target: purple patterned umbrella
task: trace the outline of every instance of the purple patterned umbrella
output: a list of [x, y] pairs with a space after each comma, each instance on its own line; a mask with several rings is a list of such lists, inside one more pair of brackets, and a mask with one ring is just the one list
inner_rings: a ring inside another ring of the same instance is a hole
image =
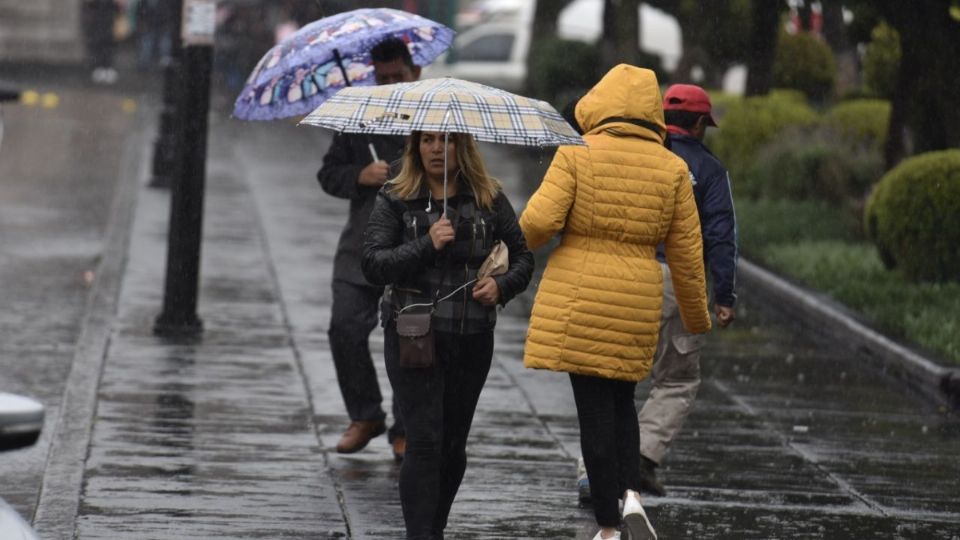
[[450, 46], [455, 32], [441, 24], [408, 12], [386, 8], [373, 9], [359, 9], [323, 18], [305, 26], [270, 50], [257, 64], [236, 101], [233, 116], [246, 120], [271, 120], [307, 114], [346, 85], [375, 85], [370, 49], [383, 40], [391, 37], [403, 40], [409, 47], [414, 63], [422, 66], [430, 63]]

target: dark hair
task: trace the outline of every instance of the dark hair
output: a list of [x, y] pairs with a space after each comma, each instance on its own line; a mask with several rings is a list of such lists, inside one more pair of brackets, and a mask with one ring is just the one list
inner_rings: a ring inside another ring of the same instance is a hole
[[379, 62], [383, 63], [390, 62], [400, 59], [410, 68], [414, 68], [415, 66], [406, 43], [402, 39], [394, 38], [387, 38], [379, 43], [370, 50], [370, 54], [374, 62]]
[[575, 110], [578, 103], [582, 96], [578, 96], [566, 104], [561, 112], [561, 116], [569, 123], [578, 134], [583, 134], [583, 130], [576, 119]]
[[693, 128], [701, 117], [706, 115], [702, 113], [680, 110], [664, 110], [665, 124], [675, 126], [687, 130]]

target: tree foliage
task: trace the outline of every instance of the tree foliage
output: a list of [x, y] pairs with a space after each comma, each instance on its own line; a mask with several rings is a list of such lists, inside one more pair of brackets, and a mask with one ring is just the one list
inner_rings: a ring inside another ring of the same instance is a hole
[[677, 78], [688, 82], [690, 69], [698, 64], [705, 72], [705, 85], [718, 87], [725, 71], [734, 64], [742, 62], [747, 58], [750, 45], [751, 11], [751, 0], [648, 0], [648, 4], [676, 17], [682, 31], [683, 55], [677, 69]]
[[825, 41], [808, 32], [792, 34], [782, 31], [778, 40], [773, 72], [774, 86], [802, 91], [808, 98], [822, 102], [831, 93], [836, 77], [836, 63], [830, 48]]

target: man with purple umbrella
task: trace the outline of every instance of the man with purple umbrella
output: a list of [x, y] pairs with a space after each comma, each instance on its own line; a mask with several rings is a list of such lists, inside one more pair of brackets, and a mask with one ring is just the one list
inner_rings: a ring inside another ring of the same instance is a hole
[[[390, 175], [390, 164], [398, 161], [402, 155], [406, 138], [402, 136], [364, 135], [337, 133], [317, 175], [323, 190], [333, 196], [351, 200], [349, 218], [340, 238], [334, 263], [332, 312], [328, 334], [339, 385], [351, 422], [336, 447], [339, 453], [355, 453], [386, 430], [385, 414], [381, 406], [382, 398], [373, 361], [369, 349], [369, 336], [378, 323], [378, 304], [384, 288], [371, 285], [365, 280], [360, 265], [363, 236], [377, 193]], [[370, 50], [377, 85], [416, 81], [422, 69], [415, 65], [405, 42], [397, 38], [386, 38]], [[394, 423], [388, 435], [396, 461], [402, 461], [405, 445], [405, 433], [395, 401], [393, 408]]]

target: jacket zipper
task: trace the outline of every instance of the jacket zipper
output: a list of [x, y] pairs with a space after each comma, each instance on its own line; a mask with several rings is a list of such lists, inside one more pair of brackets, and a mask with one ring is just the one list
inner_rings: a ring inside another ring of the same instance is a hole
[[[467, 261], [464, 265], [464, 284], [469, 278], [469, 260], [473, 257], [475, 249], [477, 234], [477, 227], [476, 218], [475, 216], [471, 223], [472, 235], [471, 244], [469, 254]], [[467, 288], [464, 288], [463, 295], [463, 306], [461, 316], [460, 335], [464, 334], [465, 328], [465, 321], [467, 309]]]

